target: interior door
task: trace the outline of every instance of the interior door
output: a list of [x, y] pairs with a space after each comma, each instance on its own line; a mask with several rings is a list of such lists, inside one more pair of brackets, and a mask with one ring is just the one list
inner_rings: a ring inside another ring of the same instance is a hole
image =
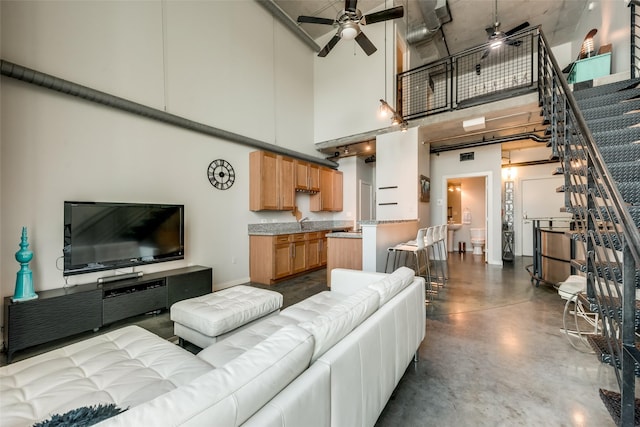
[[564, 193], [560, 193], [556, 192], [556, 188], [560, 187], [564, 182], [563, 176], [554, 176], [549, 178], [529, 179], [521, 179], [522, 221], [521, 231], [522, 237], [520, 240], [522, 244], [521, 249], [522, 256], [533, 256], [533, 224], [532, 219], [545, 218], [556, 218], [567, 215], [560, 212], [560, 210], [564, 205]]
[[363, 181], [359, 179], [359, 194], [360, 198], [359, 203], [359, 212], [360, 214], [358, 220], [368, 220], [372, 219], [373, 205], [373, 189], [371, 184]]

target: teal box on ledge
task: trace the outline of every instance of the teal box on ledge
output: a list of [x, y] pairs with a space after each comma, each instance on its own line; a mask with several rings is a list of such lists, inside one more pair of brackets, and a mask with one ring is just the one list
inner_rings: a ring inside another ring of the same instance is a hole
[[577, 83], [608, 75], [611, 73], [611, 53], [609, 52], [576, 61], [571, 68], [567, 79], [568, 83]]

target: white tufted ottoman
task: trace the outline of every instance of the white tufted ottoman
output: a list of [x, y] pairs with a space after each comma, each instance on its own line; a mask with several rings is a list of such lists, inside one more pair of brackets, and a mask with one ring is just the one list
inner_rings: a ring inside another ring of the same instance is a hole
[[181, 341], [186, 340], [204, 349], [219, 340], [240, 330], [265, 316], [277, 314], [283, 303], [283, 295], [277, 292], [243, 285], [233, 287], [198, 297], [180, 301], [172, 305], [170, 309], [170, 317], [174, 324], [174, 333]]

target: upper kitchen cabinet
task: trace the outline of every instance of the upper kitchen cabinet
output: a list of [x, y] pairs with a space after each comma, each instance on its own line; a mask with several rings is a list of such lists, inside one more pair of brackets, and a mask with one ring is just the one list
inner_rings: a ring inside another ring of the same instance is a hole
[[300, 160], [294, 160], [295, 170], [295, 190], [305, 192], [318, 192], [320, 189], [320, 166]]
[[255, 151], [250, 153], [250, 210], [254, 211], [267, 210], [293, 210], [295, 203], [295, 175], [294, 160], [290, 158], [263, 151]]
[[334, 170], [327, 168], [320, 168], [320, 192], [311, 197], [310, 205], [310, 209], [312, 212], [323, 211], [331, 211], [335, 212], [342, 211], [343, 207], [343, 172]]

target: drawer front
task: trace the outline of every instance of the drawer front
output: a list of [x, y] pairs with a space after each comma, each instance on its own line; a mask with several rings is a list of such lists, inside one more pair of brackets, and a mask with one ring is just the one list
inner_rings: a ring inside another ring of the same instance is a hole
[[288, 243], [289, 241], [289, 235], [277, 235], [279, 236], [275, 236], [274, 241], [275, 244]]
[[103, 323], [106, 324], [119, 320], [152, 311], [165, 308], [167, 301], [167, 285], [154, 288], [103, 299]]
[[306, 237], [306, 233], [297, 233], [295, 234], [290, 234], [289, 237], [289, 241], [291, 242], [295, 242], [304, 241]]

